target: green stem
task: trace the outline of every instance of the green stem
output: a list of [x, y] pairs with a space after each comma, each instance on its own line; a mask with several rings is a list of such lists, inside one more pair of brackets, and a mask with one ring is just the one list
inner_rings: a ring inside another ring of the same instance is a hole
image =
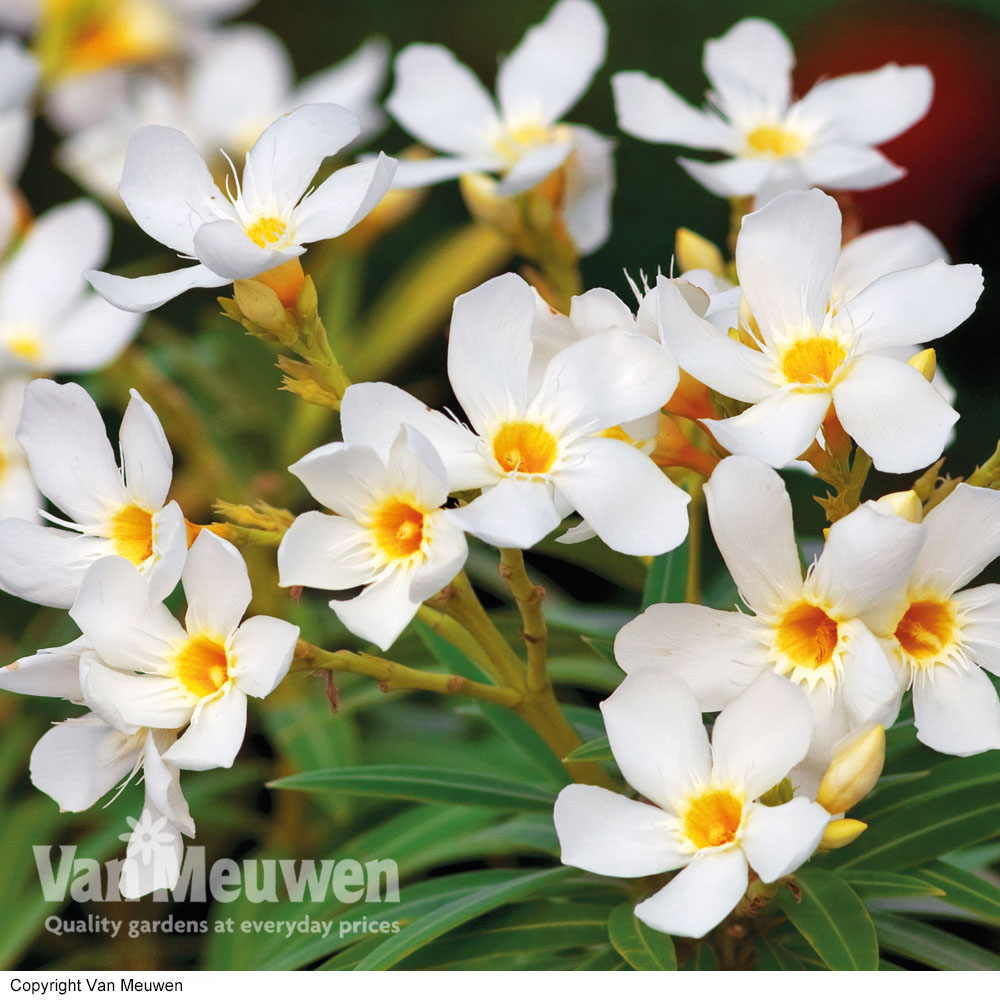
[[522, 550], [501, 548], [500, 576], [506, 580], [521, 614], [523, 626], [522, 633], [526, 646], [528, 667], [527, 676], [527, 689], [533, 692], [543, 691], [549, 684], [546, 661], [548, 635], [542, 607], [545, 591], [543, 587], [533, 584], [527, 575]]

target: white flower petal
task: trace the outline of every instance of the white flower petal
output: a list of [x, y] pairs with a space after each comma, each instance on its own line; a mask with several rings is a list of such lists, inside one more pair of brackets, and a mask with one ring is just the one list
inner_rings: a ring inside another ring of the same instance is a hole
[[335, 442], [317, 448], [292, 465], [289, 470], [300, 479], [313, 496], [331, 510], [360, 522], [369, 518], [371, 507], [392, 490], [386, 463], [372, 448]]
[[986, 673], [977, 667], [959, 668], [948, 666], [937, 666], [915, 672], [912, 691], [913, 705], [918, 740], [940, 753], [966, 756], [1000, 748], [1000, 703], [996, 690]]
[[610, 549], [632, 555], [656, 555], [677, 547], [686, 537], [688, 529], [687, 506], [690, 496], [678, 487], [646, 456], [625, 442], [595, 437], [577, 443], [573, 450], [573, 463], [553, 474], [552, 481]]
[[375, 566], [369, 533], [350, 518], [323, 514], [312, 510], [297, 517], [282, 539], [277, 554], [280, 587], [304, 586], [328, 590], [346, 590], [369, 583], [372, 579]]
[[705, 162], [684, 157], [678, 157], [677, 162], [689, 175], [711, 193], [724, 198], [751, 196], [759, 193], [776, 167], [773, 161], [760, 157], [749, 158], [739, 157], [713, 162]]
[[396, 168], [396, 161], [381, 152], [377, 159], [361, 162], [338, 170], [303, 200], [295, 215], [295, 239], [304, 244], [336, 237], [352, 228], [375, 208], [390, 188]]
[[815, 149], [798, 158], [796, 164], [805, 184], [850, 190], [868, 190], [888, 185], [905, 176], [906, 171], [893, 163], [887, 156], [877, 149], [846, 143], [818, 144]]
[[108, 540], [34, 524], [14, 518], [0, 520], [0, 589], [28, 601], [45, 606], [69, 609], [75, 600], [85, 572], [95, 560], [114, 553]]
[[798, 686], [770, 671], [765, 671], [716, 718], [712, 736], [713, 784], [744, 789], [748, 799], [755, 799], [780, 782], [808, 752], [812, 730], [809, 701]]
[[875, 355], [865, 355], [856, 359], [843, 379], [834, 387], [833, 398], [838, 418], [846, 431], [872, 458], [875, 468], [885, 472], [908, 472], [928, 466], [940, 456], [958, 416], [921, 374], [909, 365], [891, 358]]
[[214, 273], [227, 276], [229, 280], [251, 278], [300, 256], [306, 249], [297, 245], [278, 250], [258, 246], [236, 222], [227, 219], [209, 222], [199, 228], [193, 238], [195, 255]]
[[655, 604], [619, 630], [614, 645], [615, 656], [625, 673], [648, 669], [664, 670], [679, 676], [694, 693], [703, 712], [717, 711], [725, 707], [755, 679], [761, 668], [763, 648], [758, 637], [759, 629], [752, 619], [738, 612], [716, 610], [692, 604]]
[[101, 368], [115, 360], [134, 338], [142, 322], [142, 317], [135, 313], [119, 309], [97, 295], [88, 295], [79, 302], [70, 315], [48, 334], [47, 341], [43, 348], [45, 370], [55, 374], [87, 372]]
[[[179, 878], [183, 847], [180, 830], [152, 804], [147, 797], [139, 822], [128, 843], [119, 881], [119, 892], [124, 899], [136, 899], [158, 890], [173, 889]], [[147, 836], [138, 832], [143, 829], [155, 830], [153, 843], [148, 842]]]
[[734, 848], [720, 853], [700, 854], [664, 888], [636, 906], [635, 915], [647, 925], [660, 932], [692, 938], [700, 938], [720, 923], [736, 906], [746, 891], [748, 883], [748, 867], [746, 858], [741, 850]]
[[803, 797], [796, 797], [790, 801], [774, 807], [754, 804], [750, 806], [740, 844], [751, 867], [765, 883], [771, 883], [782, 877], [792, 873], [811, 857], [819, 843], [830, 820], [830, 814], [815, 802]]
[[883, 275], [931, 263], [936, 260], [948, 261], [947, 248], [925, 227], [916, 221], [900, 225], [883, 227], [863, 233], [848, 242], [842, 249], [834, 275], [833, 300], [849, 301]]
[[677, 869], [689, 860], [672, 846], [674, 838], [668, 825], [669, 817], [657, 807], [632, 800], [603, 788], [574, 784], [563, 788], [556, 800], [553, 819], [560, 844], [562, 864], [611, 877], [639, 877]]
[[841, 619], [854, 618], [875, 607], [904, 596], [910, 573], [926, 533], [921, 527], [891, 513], [885, 513], [873, 503], [866, 503], [832, 525], [822, 552], [807, 579], [807, 589], [814, 594]]
[[858, 350], [865, 353], [882, 350], [887, 347], [926, 341], [947, 334], [972, 314], [983, 289], [982, 269], [975, 265], [949, 265], [941, 259], [930, 263], [883, 275], [858, 294], [849, 304], [848, 309], [858, 333]]
[[148, 730], [144, 746], [143, 776], [146, 792], [146, 804], [153, 807], [169, 818], [170, 822], [189, 836], [195, 836], [195, 826], [180, 786], [180, 773], [177, 767], [162, 760], [162, 755], [175, 743], [176, 735], [173, 731], [157, 730]]
[[500, 196], [507, 196], [523, 192], [538, 184], [566, 161], [572, 150], [572, 144], [569, 140], [554, 142], [532, 148], [517, 159], [511, 168], [506, 171], [502, 180], [496, 185], [495, 193]]
[[450, 490], [455, 491], [481, 487], [492, 478], [479, 451], [479, 439], [464, 426], [435, 411], [401, 389], [388, 383], [357, 383], [347, 389], [341, 406], [341, 425], [344, 441], [351, 444], [366, 445], [380, 454], [387, 455], [402, 426], [408, 425], [421, 433], [433, 446], [440, 456], [448, 473]]
[[694, 695], [679, 679], [659, 670], [647, 670], [630, 674], [600, 706], [614, 757], [628, 783], [649, 800], [671, 811], [695, 788], [708, 783], [712, 771], [708, 739]]
[[5, 265], [0, 282], [0, 311], [7, 322], [31, 322], [43, 326], [53, 323], [86, 289], [82, 272], [98, 265], [106, 259], [110, 238], [110, 225], [105, 215], [93, 202], [80, 199], [52, 209], [43, 214], [28, 232], [19, 248]]
[[657, 279], [656, 294], [660, 338], [674, 356], [681, 368], [709, 386], [735, 399], [755, 403], [775, 392], [764, 355], [735, 341], [717, 329], [714, 325], [695, 313], [685, 297], [685, 284], [662, 276]]
[[330, 606], [344, 625], [353, 633], [361, 638], [374, 643], [384, 650], [389, 648], [417, 613], [421, 603], [410, 598], [411, 574], [403, 567], [392, 567], [358, 596], [348, 601], [331, 600]]
[[181, 579], [187, 601], [186, 628], [190, 635], [207, 635], [224, 640], [235, 631], [252, 598], [251, 586], [245, 561], [237, 549], [230, 543], [206, 530], [200, 533], [190, 548]]
[[974, 662], [996, 675], [1000, 675], [1000, 584], [987, 584], [953, 595], [958, 605], [963, 622], [960, 641], [963, 649]]
[[790, 384], [782, 387], [736, 416], [720, 420], [708, 419], [702, 421], [719, 443], [727, 450], [735, 454], [752, 456], [774, 467], [785, 466], [806, 451], [815, 439], [831, 402], [831, 392], [820, 389], [804, 389]]
[[154, 514], [151, 521], [153, 558], [142, 565], [141, 570], [145, 577], [152, 602], [163, 601], [173, 592], [180, 580], [188, 552], [187, 523], [177, 501], [171, 501], [161, 510]]
[[560, 0], [541, 23], [530, 28], [520, 43], [501, 64], [497, 77], [497, 97], [506, 121], [535, 120], [549, 126], [576, 104], [605, 60], [607, 44], [607, 25], [599, 9], [588, 0]]
[[30, 758], [30, 773], [33, 784], [56, 801], [62, 811], [79, 812], [89, 808], [132, 772], [137, 762], [141, 748], [140, 742], [111, 728], [92, 713], [79, 718], [68, 720], [51, 728], [35, 745]]
[[928, 513], [923, 522], [926, 532], [926, 542], [917, 557], [913, 570], [912, 585], [914, 590], [932, 588], [942, 594], [950, 595], [975, 578], [986, 566], [1000, 555], [1000, 493], [989, 489], [970, 486], [963, 483]]
[[285, 677], [292, 661], [299, 632], [298, 627], [279, 619], [268, 616], [259, 615], [246, 620], [233, 634], [227, 650], [230, 656], [230, 672], [238, 688], [250, 697], [263, 698], [270, 694]]
[[204, 161], [191, 141], [181, 131], [151, 124], [136, 131], [128, 142], [119, 194], [136, 223], [152, 238], [182, 254], [191, 255], [194, 251], [193, 237], [198, 228], [208, 221], [232, 216], [232, 205], [215, 184]]
[[727, 148], [731, 132], [730, 128], [718, 115], [692, 107], [662, 81], [643, 72], [618, 72], [611, 77], [618, 125], [622, 131], [649, 142], [675, 144], [697, 149], [714, 150]]
[[779, 196], [757, 211], [744, 217], [736, 246], [736, 263], [742, 293], [764, 337], [794, 334], [802, 335], [822, 328], [829, 301], [833, 277], [841, 246], [841, 212], [833, 198], [817, 190], [803, 192], [790, 192]]
[[900, 66], [890, 63], [874, 71], [850, 74], [819, 82], [796, 106], [797, 113], [822, 120], [829, 133], [859, 144], [879, 145], [892, 139], [908, 129], [925, 115], [931, 103], [934, 87], [933, 75], [925, 66]]
[[560, 426], [578, 433], [597, 433], [657, 411], [669, 400], [678, 383], [679, 372], [670, 354], [659, 343], [641, 335], [614, 330], [587, 336], [558, 352], [548, 364], [533, 406]]
[[191, 697], [172, 677], [125, 672], [105, 666], [91, 654], [84, 654], [81, 660], [81, 683], [86, 704], [114, 729], [134, 734], [140, 727], [176, 729], [185, 725], [191, 717], [192, 707]]
[[82, 653], [89, 648], [86, 640], [81, 637], [63, 646], [40, 650], [34, 654], [21, 657], [11, 665], [0, 669], [0, 689], [14, 693], [47, 697], [56, 697], [78, 702], [82, 701], [82, 691], [80, 685], [80, 658]]
[[591, 254], [606, 242], [611, 232], [610, 208], [615, 185], [614, 142], [586, 127], [572, 126], [573, 147], [565, 168], [565, 194], [563, 212], [567, 228], [581, 256]]
[[875, 723], [888, 727], [895, 721], [905, 689], [904, 674], [896, 671], [890, 663], [884, 645], [858, 620], [839, 625], [840, 640], [844, 643], [843, 658], [843, 676], [841, 682], [841, 697], [847, 717], [847, 725], [852, 729]]
[[478, 152], [487, 145], [487, 135], [499, 131], [499, 121], [492, 99], [475, 75], [447, 49], [440, 45], [412, 44], [401, 51], [395, 59], [395, 85], [385, 104], [387, 109], [407, 131], [431, 147], [450, 153]]
[[729, 457], [720, 462], [705, 487], [708, 512], [715, 540], [732, 576], [748, 605], [759, 613], [782, 608], [802, 592], [802, 577], [793, 530], [791, 504], [780, 476], [757, 460], [747, 457]]
[[452, 510], [444, 510], [428, 515], [425, 521], [431, 540], [424, 562], [417, 568], [411, 583], [410, 600], [421, 602], [428, 599], [444, 587], [461, 571], [468, 557], [468, 546], [463, 530], [454, 522]]
[[247, 154], [242, 179], [242, 193], [246, 204], [263, 212], [272, 203], [294, 205], [300, 200], [313, 180], [324, 159], [337, 153], [360, 134], [360, 122], [354, 113], [335, 104], [307, 104], [283, 115], [265, 129]]
[[788, 105], [791, 89], [791, 72], [795, 62], [793, 51], [788, 39], [774, 23], [764, 19], [749, 17], [741, 20], [718, 39], [707, 40], [704, 50], [703, 68], [727, 114], [731, 115], [737, 108], [734, 103], [762, 106], [775, 115], [780, 115]]
[[506, 477], [493, 486], [485, 487], [481, 495], [466, 506], [452, 511], [451, 520], [464, 531], [477, 537], [490, 544], [502, 547], [531, 548], [558, 526], [564, 516], [555, 502], [552, 485], [544, 480]]
[[453, 179], [467, 173], [502, 169], [502, 159], [498, 156], [438, 157], [423, 159], [399, 159], [392, 181], [392, 189], [406, 189], [417, 188]]
[[161, 274], [130, 278], [99, 271], [88, 271], [84, 276], [98, 294], [108, 302], [120, 309], [135, 312], [150, 312], [191, 288], [214, 288], [231, 283], [233, 279], [216, 274], [202, 263]]
[[28, 458], [33, 476], [41, 492], [63, 511], [77, 521], [86, 524], [101, 524], [111, 512], [130, 503], [99, 410], [86, 391], [77, 384], [60, 385], [48, 380], [38, 379], [26, 386], [21, 419], [17, 437]]
[[70, 615], [105, 663], [121, 670], [136, 670], [160, 673], [171, 663], [177, 643], [186, 639], [186, 634], [164, 605], [151, 603], [146, 583], [137, 569], [126, 559], [116, 556], [108, 556], [94, 563], [84, 577]]
[[122, 421], [119, 437], [123, 472], [126, 486], [131, 494], [146, 507], [158, 510], [165, 504], [171, 481], [173, 459], [171, 450], [161, 424], [153, 409], [142, 398], [136, 389], [130, 391], [130, 400]]
[[201, 771], [221, 767], [226, 768], [231, 767], [243, 742], [246, 730], [247, 708], [246, 694], [236, 685], [229, 685], [221, 694], [212, 700], [201, 703], [189, 727], [173, 746], [162, 755], [164, 761], [184, 769]]
[[[536, 309], [533, 292], [524, 279], [514, 274], [504, 274], [486, 282], [455, 300], [450, 330], [448, 353], [448, 374], [455, 394], [474, 427], [482, 433], [493, 422], [522, 414], [527, 404], [526, 389], [532, 350], [531, 332]], [[427, 433], [418, 423], [415, 428]]]

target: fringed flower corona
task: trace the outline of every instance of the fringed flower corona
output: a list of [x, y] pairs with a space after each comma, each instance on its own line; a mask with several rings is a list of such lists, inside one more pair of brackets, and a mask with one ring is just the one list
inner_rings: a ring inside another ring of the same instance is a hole
[[172, 477], [172, 454], [156, 415], [134, 389], [120, 429], [121, 469], [117, 465], [100, 413], [88, 394], [79, 386], [36, 379], [25, 388], [18, 438], [38, 489], [69, 518], [47, 517], [60, 527], [47, 527], [10, 517], [0, 522], [0, 588], [19, 597], [47, 606], [68, 608], [73, 604], [86, 568], [103, 556], [122, 555], [147, 579], [157, 600], [165, 598], [176, 584], [187, 550], [187, 528], [178, 503], [166, 500]]
[[830, 815], [812, 800], [799, 796], [774, 807], [757, 801], [786, 777], [804, 756], [810, 741], [810, 712], [804, 695], [786, 680], [765, 673], [716, 718], [710, 745], [696, 698], [681, 680], [649, 669], [630, 675], [601, 707], [612, 751], [626, 781], [649, 802], [637, 801], [596, 786], [575, 784], [561, 790], [553, 815], [564, 864], [611, 877], [639, 877], [683, 869], [666, 886], [634, 908], [636, 917], [658, 931], [699, 939], [728, 916], [746, 894], [750, 869], [767, 884], [793, 872], [817, 849]]
[[745, 457], [724, 458], [705, 487], [710, 520], [717, 545], [752, 616], [687, 604], [655, 604], [619, 632], [615, 645], [616, 658], [626, 672], [656, 668], [678, 675], [691, 686], [704, 712], [722, 709], [762, 672], [774, 671], [802, 687], [808, 695], [814, 721], [812, 745], [799, 777], [805, 787], [815, 787], [829, 763], [833, 746], [850, 731], [869, 723], [889, 724], [895, 719], [903, 691], [880, 643], [862, 619], [900, 588], [909, 575], [924, 537], [922, 528], [868, 503], [832, 526], [823, 552], [803, 580], [793, 529], [791, 504], [779, 475], [756, 460]]
[[980, 267], [947, 264], [942, 260], [885, 274], [848, 298], [831, 298], [841, 242], [841, 216], [835, 200], [819, 191], [786, 193], [744, 219], [735, 251], [742, 299], [738, 338], [727, 336], [689, 307], [676, 284], [661, 277], [658, 283], [660, 333], [681, 367], [715, 390], [750, 406], [736, 416], [704, 422], [722, 446], [731, 452], [752, 455], [776, 467], [795, 460], [811, 445], [832, 406], [843, 428], [884, 472], [909, 472], [937, 459], [958, 416], [921, 373], [892, 355], [895, 349], [945, 335], [972, 313], [983, 287]]
[[905, 173], [875, 147], [896, 137], [922, 118], [931, 104], [934, 80], [926, 67], [887, 64], [879, 70], [820, 81], [801, 99], [793, 102], [791, 74], [795, 57], [785, 35], [769, 21], [751, 17], [738, 22], [724, 36], [706, 42], [702, 67], [712, 86], [705, 110], [693, 108], [660, 80], [641, 72], [618, 73], [612, 78], [619, 128], [643, 140], [722, 152], [728, 157], [715, 163], [679, 158], [684, 169], [710, 192], [725, 197], [756, 196], [760, 203], [783, 191], [817, 186], [834, 189], [859, 190], [881, 187], [898, 179]]
[[[448, 477], [440, 457], [419, 433], [404, 427], [387, 450], [381, 453], [354, 439], [318, 448], [289, 468], [334, 515], [314, 511], [300, 515], [284, 535], [277, 555], [281, 586], [307, 586], [340, 592], [365, 587], [358, 596], [333, 598], [329, 605], [351, 631], [385, 649], [393, 643], [424, 602], [453, 579], [464, 565], [468, 551], [464, 534], [454, 521], [455, 511], [441, 508], [448, 498]], [[354, 386], [345, 395], [341, 412], [346, 428], [364, 424], [365, 414], [356, 419], [353, 408], [365, 405]]]
[[[94, 203], [81, 199], [51, 209], [36, 219], [24, 237], [0, 266], [0, 372], [20, 372], [34, 374], [86, 373], [112, 362], [135, 337], [142, 318], [116, 308], [89, 290], [81, 273], [106, 261], [110, 238], [109, 220]], [[9, 247], [14, 241], [14, 217], [6, 216], [0, 226], [0, 247]]]
[[396, 162], [387, 156], [339, 169], [313, 190], [309, 186], [323, 161], [359, 136], [360, 124], [355, 114], [334, 104], [314, 104], [301, 107], [270, 124], [247, 154], [241, 182], [234, 178], [235, 190], [220, 191], [196, 148], [186, 136], [173, 129], [151, 125], [138, 131], [129, 143], [119, 194], [138, 225], [152, 237], [198, 264], [162, 274], [131, 279], [93, 270], [84, 275], [101, 295], [123, 310], [149, 311], [193, 287], [220, 287], [236, 279], [251, 278], [300, 256], [308, 244], [342, 235], [373, 209], [389, 188]]
[[134, 732], [140, 728], [185, 730], [163, 756], [163, 760], [184, 769], [199, 770], [231, 766], [242, 743], [246, 727], [247, 697], [265, 698], [284, 677], [290, 665], [299, 629], [287, 622], [261, 615], [240, 623], [252, 597], [246, 566], [235, 547], [205, 530], [192, 545], [181, 579], [188, 606], [183, 627], [161, 603], [151, 596], [134, 566], [125, 559], [111, 556], [94, 564], [86, 575], [70, 614], [95, 652], [81, 657], [81, 683], [85, 700], [103, 718], [114, 721], [117, 729]]
[[400, 162], [394, 186], [416, 187], [481, 171], [502, 175], [493, 193], [506, 196], [529, 190], [565, 164], [565, 213], [567, 227], [581, 253], [590, 253], [606, 240], [610, 229], [609, 206], [614, 180], [611, 142], [586, 127], [558, 123], [560, 118], [580, 99], [605, 59], [607, 28], [602, 14], [590, 0], [561, 0], [503, 61], [497, 75], [497, 103], [470, 70], [441, 45], [410, 44], [396, 57], [396, 82], [385, 106], [405, 129], [425, 144], [450, 155], [440, 158]]
[[656, 554], [676, 547], [687, 534], [686, 496], [638, 449], [608, 431], [651, 414], [666, 402], [677, 383], [677, 368], [667, 353], [649, 338], [616, 329], [586, 337], [553, 355], [539, 379], [532, 371], [533, 331], [537, 312], [536, 296], [521, 278], [508, 274], [489, 281], [455, 300], [447, 361], [451, 385], [470, 422], [472, 430], [433, 411], [403, 391], [386, 383], [355, 385], [355, 404], [342, 423], [346, 439], [369, 437], [385, 448], [407, 424], [424, 434], [443, 459], [452, 492], [481, 489], [481, 495], [453, 513], [452, 522], [492, 545], [528, 548], [553, 530], [574, 509], [611, 548], [630, 554]]

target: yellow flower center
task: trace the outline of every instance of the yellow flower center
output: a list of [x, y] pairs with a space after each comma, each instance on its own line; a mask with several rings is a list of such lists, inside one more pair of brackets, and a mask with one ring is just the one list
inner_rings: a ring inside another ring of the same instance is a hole
[[185, 688], [199, 699], [214, 694], [223, 687], [229, 678], [229, 659], [223, 644], [216, 639], [203, 635], [198, 635], [188, 639], [176, 654], [174, 665], [176, 677]]
[[795, 155], [803, 151], [806, 145], [806, 141], [801, 135], [785, 129], [779, 125], [770, 124], [759, 126], [751, 131], [746, 138], [747, 145], [751, 155], [766, 156], [778, 158]]
[[776, 628], [776, 645], [778, 650], [797, 666], [808, 669], [816, 669], [830, 662], [838, 642], [838, 624], [823, 609], [803, 601], [786, 612]]
[[713, 789], [690, 801], [683, 816], [684, 832], [697, 849], [722, 846], [733, 842], [740, 827], [743, 811], [743, 800], [726, 789]]
[[277, 242], [286, 234], [287, 226], [280, 218], [273, 217], [262, 217], [258, 219], [246, 229], [247, 236], [257, 245], [262, 248], [268, 244]]
[[153, 555], [153, 530], [151, 513], [135, 505], [122, 507], [111, 519], [111, 532], [110, 536], [116, 552], [138, 566]]
[[549, 471], [556, 460], [558, 448], [556, 439], [544, 426], [524, 421], [511, 421], [502, 425], [492, 439], [494, 458], [505, 472], [516, 472], [528, 474], [543, 474]]
[[956, 628], [956, 617], [953, 603], [949, 601], [933, 600], [919, 600], [911, 603], [896, 627], [895, 636], [903, 650], [914, 660], [928, 664], [936, 661], [952, 639]]
[[36, 363], [41, 360], [43, 351], [41, 343], [37, 335], [27, 332], [18, 332], [7, 336], [5, 342], [8, 351], [17, 358], [30, 363]]
[[375, 512], [372, 525], [377, 545], [388, 559], [392, 560], [408, 558], [420, 550], [424, 536], [424, 513], [409, 503], [399, 499], [393, 499], [381, 505]]
[[831, 382], [838, 368], [846, 357], [846, 350], [838, 341], [829, 337], [813, 336], [795, 342], [784, 351], [781, 360], [781, 370], [786, 379], [790, 382], [806, 385], [822, 384], [827, 385]]
[[515, 127], [503, 133], [499, 138], [494, 141], [494, 147], [506, 160], [512, 164], [522, 157], [529, 150], [555, 139], [554, 130], [547, 128], [539, 123], [528, 122]]

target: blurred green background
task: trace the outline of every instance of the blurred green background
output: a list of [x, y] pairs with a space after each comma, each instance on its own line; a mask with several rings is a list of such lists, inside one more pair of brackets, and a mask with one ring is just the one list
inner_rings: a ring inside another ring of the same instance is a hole
[[[929, 62], [939, 82], [938, 99], [929, 119], [888, 149], [912, 174], [905, 182], [852, 202], [866, 227], [917, 218], [937, 231], [958, 261], [978, 262], [988, 278], [976, 316], [937, 346], [940, 364], [958, 390], [959, 440], [949, 451], [946, 471], [964, 476], [993, 452], [1000, 429], [995, 320], [1000, 302], [1000, 148], [995, 109], [1000, 103], [1000, 4], [994, 0], [960, 3], [714, 2], [602, 2], [610, 28], [610, 56], [588, 93], [568, 117], [618, 138], [613, 234], [607, 245], [582, 263], [585, 287], [604, 286], [629, 299], [624, 272], [669, 270], [676, 228], [683, 225], [722, 243], [728, 224], [728, 206], [702, 191], [674, 162], [678, 151], [620, 136], [615, 126], [609, 79], [616, 70], [644, 69], [698, 102], [706, 85], [700, 69], [702, 44], [747, 14], [770, 17], [790, 35], [799, 53], [799, 93], [820, 76], [876, 67], [887, 61]], [[263, 782], [280, 775], [334, 764], [461, 761], [462, 766], [534, 781], [531, 762], [476, 711], [421, 695], [385, 696], [368, 681], [346, 678], [333, 716], [320, 679], [295, 677], [252, 715], [247, 744], [233, 771], [185, 776], [184, 785], [208, 857], [360, 857], [397, 857], [405, 876], [501, 863], [533, 866], [553, 855], [553, 836], [545, 821], [508, 831], [492, 814], [468, 809], [388, 806], [363, 800], [267, 791]], [[323, 952], [277, 955], [274, 942], [251, 937], [149, 934], [125, 941], [87, 935], [52, 936], [41, 928], [45, 916], [60, 909], [41, 900], [30, 845], [79, 843], [96, 858], [119, 854], [125, 815], [139, 815], [142, 790], [130, 789], [111, 808], [65, 817], [27, 781], [27, 753], [50, 721], [65, 717], [66, 705], [0, 695], [0, 968], [244, 968], [318, 961]], [[150, 321], [142, 340], [159, 371], [186, 386], [197, 418], [225, 460], [215, 492], [235, 501], [262, 495], [302, 511], [309, 504], [281, 472], [290, 459], [280, 431], [298, 410], [293, 398], [275, 392], [278, 381], [269, 352], [218, 315], [211, 293], [193, 293], [161, 311], [171, 330]], [[330, 3], [323, 0], [263, 0], [243, 18], [272, 28], [287, 44], [300, 77], [327, 67], [375, 33], [388, 39], [395, 52], [411, 41], [440, 41], [491, 85], [497, 62], [550, 7], [549, 0]], [[594, 721], [595, 703], [616, 684], [616, 670], [581, 641], [580, 632], [607, 637], [637, 604], [644, 571], [636, 562], [584, 545], [573, 556], [573, 570], [541, 554], [533, 563], [552, 579], [554, 671], [584, 728]], [[356, 295], [369, 300], [403, 262], [467, 217], [454, 183], [436, 187], [418, 213], [376, 247]], [[73, 638], [74, 630], [63, 612], [38, 610], [6, 597], [0, 599], [4, 660]], [[23, 189], [37, 211], [80, 194], [51, 163], [54, 135], [40, 122]], [[435, 404], [447, 399], [444, 331], [401, 369], [387, 358], [385, 374]], [[62, 915], [105, 914], [120, 919], [204, 918], [206, 908], [145, 901], [131, 904], [71, 904]], [[349, 641], [321, 601], [308, 599], [294, 609], [282, 604], [269, 610], [293, 615], [312, 641], [332, 647]], [[117, 410], [133, 370], [119, 368], [85, 382], [110, 412]], [[123, 266], [151, 252], [148, 238], [118, 221], [111, 267]], [[432, 649], [409, 633], [394, 649], [395, 658], [416, 667], [435, 662]], [[496, 587], [491, 555], [477, 549], [469, 568], [482, 587]], [[821, 511], [802, 495], [796, 509], [805, 534], [819, 534]], [[393, 126], [371, 144], [393, 154], [410, 142]], [[709, 590], [712, 604], [731, 608], [733, 592], [722, 578]], [[567, 593], [593, 601], [583, 615], [561, 596]], [[603, 559], [596, 574], [582, 564]], [[872, 489], [901, 488], [887, 479]], [[514, 620], [500, 613], [512, 636]]]

